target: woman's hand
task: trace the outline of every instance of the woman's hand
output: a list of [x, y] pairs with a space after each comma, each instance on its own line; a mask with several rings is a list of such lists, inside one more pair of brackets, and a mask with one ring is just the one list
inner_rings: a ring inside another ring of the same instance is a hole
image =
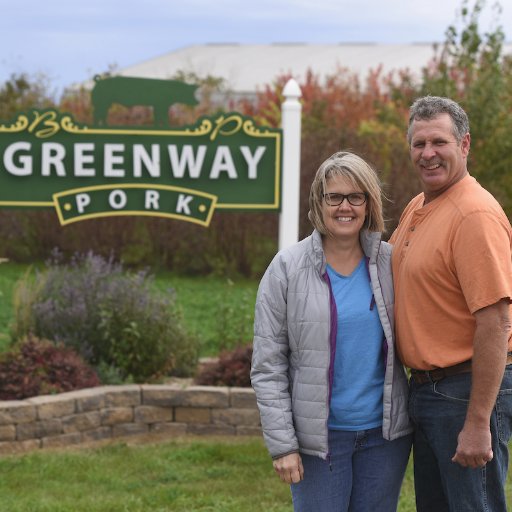
[[292, 453], [279, 458], [273, 461], [273, 466], [276, 472], [282, 481], [289, 484], [293, 483], [297, 483], [304, 479], [304, 471], [301, 458], [298, 453]]

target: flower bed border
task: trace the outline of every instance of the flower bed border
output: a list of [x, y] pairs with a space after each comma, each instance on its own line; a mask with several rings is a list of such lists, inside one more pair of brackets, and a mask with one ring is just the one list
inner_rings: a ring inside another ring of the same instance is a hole
[[261, 435], [260, 419], [254, 392], [251, 388], [200, 386], [184, 387], [178, 384], [164, 385], [146, 385], [104, 386], [59, 394], [40, 396], [18, 401], [0, 401], [0, 455], [48, 448], [63, 447], [139, 435], [153, 434], [170, 438], [189, 434], [200, 435]]

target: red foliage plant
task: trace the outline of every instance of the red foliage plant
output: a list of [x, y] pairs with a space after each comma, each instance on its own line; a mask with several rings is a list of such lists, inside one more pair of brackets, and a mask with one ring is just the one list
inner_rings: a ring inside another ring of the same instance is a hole
[[202, 385], [225, 386], [250, 387], [250, 372], [252, 356], [252, 344], [246, 346], [238, 347], [231, 351], [225, 351], [220, 354], [218, 361], [205, 365], [200, 371], [195, 380], [197, 384]]
[[99, 378], [93, 369], [73, 350], [54, 344], [47, 340], [41, 340], [30, 336], [14, 349], [2, 355], [0, 362], [0, 400], [17, 400], [45, 394], [53, 394], [91, 387], [100, 385]]

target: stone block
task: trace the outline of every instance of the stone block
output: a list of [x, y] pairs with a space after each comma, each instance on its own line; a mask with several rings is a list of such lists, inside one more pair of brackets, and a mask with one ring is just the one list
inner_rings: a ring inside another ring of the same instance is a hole
[[112, 428], [109, 426], [105, 426], [83, 432], [82, 433], [82, 438], [83, 442], [91, 442], [98, 441], [111, 438], [112, 436]]
[[183, 404], [186, 392], [186, 388], [175, 383], [174, 384], [164, 385], [141, 385], [142, 399], [142, 404], [146, 406], [151, 406], [170, 407]]
[[17, 442], [0, 442], [0, 455], [7, 455], [37, 450], [41, 447], [41, 439], [32, 439], [34, 440], [29, 440]]
[[236, 434], [242, 436], [255, 436], [262, 437], [262, 431], [261, 427], [255, 426], [238, 425], [237, 427], [236, 425]]
[[171, 422], [173, 419], [173, 409], [167, 407], [145, 406], [139, 406], [134, 409], [134, 422], [148, 423], [148, 424], [160, 422]]
[[211, 423], [211, 412], [209, 408], [202, 408], [180, 407], [175, 407], [175, 421], [185, 423]]
[[0, 425], [13, 424], [13, 423], [18, 424], [31, 422], [36, 420], [37, 416], [37, 410], [35, 406], [24, 401], [0, 401]]
[[198, 407], [203, 407], [218, 408], [229, 407], [229, 388], [225, 387], [207, 386], [190, 386], [185, 391], [183, 406]]
[[260, 416], [258, 410], [246, 409], [239, 409], [232, 408], [228, 409], [216, 409], [212, 410], [212, 423], [225, 423], [236, 426], [236, 425], [257, 426], [260, 424]]
[[62, 418], [62, 427], [64, 433], [78, 432], [82, 431], [91, 430], [100, 427], [101, 423], [101, 415], [99, 411], [92, 411]]
[[82, 437], [79, 432], [75, 432], [66, 434], [48, 437], [43, 437], [41, 441], [41, 448], [49, 448], [64, 447], [72, 445], [79, 445], [82, 441]]
[[69, 397], [67, 393], [64, 394], [40, 396], [28, 399], [27, 403], [31, 404], [36, 406], [38, 419], [43, 420], [53, 418], [59, 418], [63, 416], [68, 416], [75, 413], [76, 407], [75, 400]]
[[176, 436], [184, 436], [187, 432], [187, 425], [186, 423], [164, 422], [166, 423], [155, 423], [150, 425], [150, 432], [157, 434], [167, 435], [171, 437]]
[[15, 441], [16, 439], [16, 429], [15, 425], [1, 425], [0, 428], [0, 442], [11, 441]]
[[144, 405], [168, 406], [178, 406], [182, 407], [186, 406], [197, 407], [229, 407], [229, 391], [227, 387], [202, 386], [192, 386], [184, 388], [178, 384], [169, 384], [171, 385], [150, 386], [148, 385], [142, 386], [142, 400]]
[[197, 423], [193, 424], [189, 424], [187, 428], [187, 433], [197, 435], [236, 435], [235, 427], [229, 425], [213, 424], [202, 424]]
[[72, 395], [76, 403], [76, 412], [79, 413], [99, 410], [105, 407], [105, 396], [107, 391], [111, 389], [109, 386], [102, 386], [100, 387], [92, 388], [76, 391], [68, 394]]
[[141, 423], [128, 423], [122, 424], [114, 425], [112, 431], [113, 437], [119, 437], [148, 434], [149, 430], [148, 425]]
[[20, 424], [16, 426], [16, 434], [17, 440], [21, 441], [29, 439], [40, 439], [57, 435], [62, 434], [62, 424], [60, 419], [49, 419], [28, 423]]
[[111, 408], [103, 409], [100, 414], [101, 416], [101, 425], [110, 425], [133, 422], [133, 407], [115, 407]]
[[105, 393], [105, 407], [131, 407], [141, 405], [141, 387], [138, 385], [127, 385], [125, 386], [109, 386]]
[[230, 389], [230, 406], [234, 408], [240, 408], [257, 409], [257, 405], [255, 393], [253, 389], [249, 388], [234, 387]]

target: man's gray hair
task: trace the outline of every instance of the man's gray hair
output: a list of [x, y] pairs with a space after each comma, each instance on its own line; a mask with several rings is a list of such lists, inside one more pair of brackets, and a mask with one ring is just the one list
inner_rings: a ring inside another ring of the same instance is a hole
[[409, 125], [407, 135], [407, 139], [410, 145], [412, 134], [412, 125], [414, 120], [431, 120], [441, 114], [448, 114], [453, 122], [453, 134], [459, 144], [462, 139], [469, 131], [469, 120], [467, 114], [458, 103], [446, 97], [430, 96], [426, 96], [416, 99], [410, 108]]

